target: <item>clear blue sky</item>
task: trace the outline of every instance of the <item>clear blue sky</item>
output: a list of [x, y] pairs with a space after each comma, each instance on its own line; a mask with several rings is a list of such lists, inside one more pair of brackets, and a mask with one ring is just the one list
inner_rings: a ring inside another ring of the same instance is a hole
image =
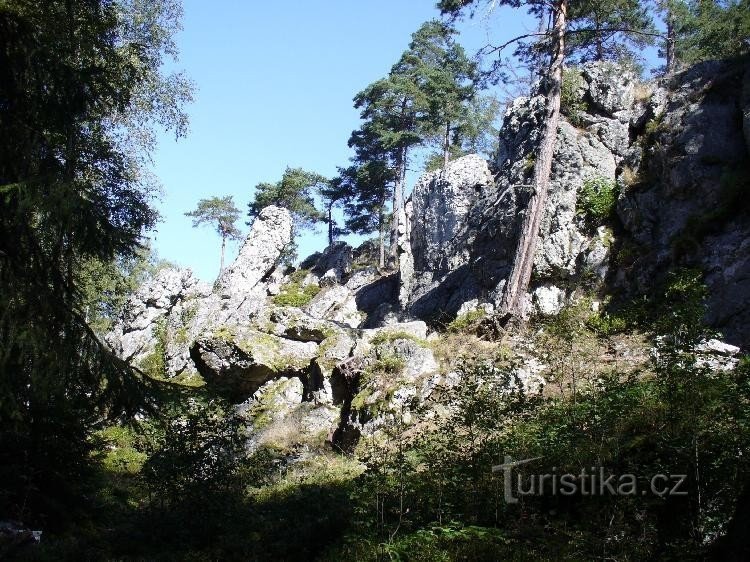
[[[352, 106], [352, 98], [358, 91], [386, 74], [409, 43], [411, 34], [425, 21], [439, 16], [434, 0], [292, 0], [272, 2], [184, 0], [184, 30], [175, 38], [181, 53], [177, 67], [184, 70], [197, 86], [194, 103], [187, 108], [191, 120], [189, 136], [176, 142], [170, 134], [162, 135], [154, 159], [154, 170], [164, 189], [158, 208], [163, 218], [152, 238], [159, 257], [190, 268], [203, 280], [212, 281], [218, 272], [220, 240], [209, 227], [193, 228], [184, 213], [193, 209], [200, 198], [231, 195], [244, 213], [258, 182], [279, 180], [286, 166], [300, 167], [332, 177], [338, 166], [346, 165], [351, 154], [346, 144], [352, 130], [359, 126], [359, 114]], [[535, 23], [512, 9], [500, 8], [459, 24], [460, 40], [470, 55], [489, 42], [496, 44], [532, 29]], [[327, 245], [323, 226], [318, 234], [306, 234], [298, 241], [300, 258]], [[239, 245], [235, 243], [228, 248], [227, 263], [234, 258]]]
[[[176, 142], [171, 135], [164, 134], [154, 155], [155, 171], [165, 191], [158, 206], [163, 219], [153, 237], [159, 257], [193, 269], [203, 280], [213, 280], [219, 265], [219, 238], [207, 227], [192, 229], [190, 219], [184, 216], [202, 197], [232, 195], [243, 212], [257, 182], [279, 180], [287, 164], [333, 176], [337, 166], [345, 165], [351, 155], [346, 143], [350, 134], [359, 124], [358, 112], [352, 107], [352, 97], [369, 83], [385, 75], [409, 43], [410, 35], [426, 20], [439, 16], [433, 0], [292, 0], [285, 2], [260, 2], [185, 0], [183, 30], [176, 38], [181, 52], [178, 67], [184, 69], [197, 86], [194, 103], [187, 108], [191, 119], [189, 136]], [[501, 12], [488, 18], [463, 22], [461, 41], [471, 55], [488, 40], [488, 34], [506, 36], [523, 27], [516, 16], [511, 27]], [[323, 227], [318, 234], [307, 234], [299, 241], [301, 258], [326, 245]], [[238, 247], [233, 243], [227, 259], [232, 260]]]

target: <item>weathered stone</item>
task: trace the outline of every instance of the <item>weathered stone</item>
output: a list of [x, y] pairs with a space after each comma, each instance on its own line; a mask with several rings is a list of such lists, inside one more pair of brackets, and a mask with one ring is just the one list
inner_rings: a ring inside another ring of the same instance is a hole
[[591, 63], [583, 67], [582, 72], [584, 78], [588, 84], [589, 99], [596, 108], [611, 116], [619, 116], [623, 113], [628, 114], [623, 117], [625, 124], [629, 122], [629, 112], [634, 100], [634, 89], [636, 82], [635, 76], [615, 63]]
[[322, 252], [316, 252], [304, 260], [300, 265], [300, 269], [309, 269], [313, 273], [321, 278], [327, 277], [332, 278], [337, 283], [343, 283], [351, 272], [353, 259], [353, 250], [346, 242], [340, 241], [336, 241]]
[[536, 307], [541, 315], [549, 316], [558, 314], [565, 304], [565, 291], [562, 289], [553, 285], [545, 285], [537, 288], [533, 291], [533, 300]]
[[335, 324], [309, 315], [298, 309], [291, 307], [279, 307], [273, 309], [270, 314], [270, 320], [275, 323], [273, 333], [288, 339], [300, 341], [312, 341], [318, 343], [335, 334], [340, 331], [339, 327]]
[[221, 273], [216, 283], [217, 293], [226, 298], [238, 298], [252, 292], [260, 282], [270, 274], [276, 266], [282, 252], [291, 241], [292, 229], [292, 219], [288, 210], [280, 207], [271, 206], [263, 209], [254, 222], [251, 230], [234, 262]]
[[282, 376], [299, 375], [309, 370], [311, 360], [317, 355], [318, 346], [312, 342], [299, 342], [252, 330], [246, 330], [238, 334], [220, 332], [197, 340], [190, 349], [190, 354], [200, 374], [208, 381], [226, 389], [234, 398], [250, 396], [266, 381]]

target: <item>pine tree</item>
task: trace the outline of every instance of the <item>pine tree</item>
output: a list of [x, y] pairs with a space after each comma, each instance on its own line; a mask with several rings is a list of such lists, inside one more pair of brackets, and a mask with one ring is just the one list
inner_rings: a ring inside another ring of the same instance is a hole
[[352, 196], [349, 186], [342, 177], [340, 169], [340, 175], [319, 186], [318, 192], [324, 206], [326, 216], [325, 221], [328, 227], [328, 244], [330, 248], [337, 237], [346, 234], [347, 230], [338, 226], [333, 216], [333, 209], [342, 205], [346, 200]]
[[[450, 156], [450, 133], [460, 125], [467, 104], [473, 97], [475, 89], [476, 68], [453, 38], [455, 30], [445, 23], [431, 21], [424, 24], [413, 35], [408, 48], [392, 68], [388, 76], [371, 84], [354, 97], [355, 108], [360, 109], [364, 125], [352, 134], [350, 146], [378, 144], [380, 150], [378, 157], [388, 162], [393, 171], [394, 180], [391, 200], [390, 263], [395, 266], [397, 259], [397, 241], [407, 166], [412, 149], [423, 144], [439, 130], [445, 164]], [[358, 155], [358, 162], [365, 161]]]
[[571, 4], [569, 16], [568, 43], [567, 50], [577, 62], [610, 60], [620, 62], [629, 62], [643, 48], [653, 43], [660, 34], [656, 31], [648, 6], [640, 0], [582, 0]]
[[356, 150], [352, 166], [338, 170], [342, 186], [349, 194], [345, 202], [346, 227], [349, 231], [363, 235], [378, 232], [379, 266], [382, 270], [385, 266], [385, 238], [389, 219], [386, 208], [388, 199], [392, 198], [397, 175], [391, 163], [388, 151], [383, 147], [377, 134], [373, 133], [369, 123], [365, 123], [361, 128], [353, 133], [348, 145]]
[[225, 249], [227, 240], [236, 240], [241, 238], [241, 233], [237, 227], [236, 223], [240, 215], [240, 211], [236, 208], [232, 196], [224, 197], [212, 197], [208, 199], [201, 199], [198, 203], [197, 208], [193, 211], [184, 214], [187, 216], [193, 218], [193, 228], [204, 224], [208, 224], [214, 227], [221, 238], [220, 273], [224, 270], [224, 265]]
[[256, 185], [255, 189], [254, 198], [248, 205], [248, 216], [251, 220], [246, 224], [250, 225], [265, 207], [273, 205], [288, 209], [293, 217], [293, 239], [286, 253], [285, 259], [290, 262], [296, 255], [296, 238], [300, 231], [315, 228], [317, 224], [326, 220], [326, 215], [318, 209], [315, 198], [320, 189], [328, 185], [328, 179], [319, 174], [299, 168], [293, 168], [287, 167], [279, 181], [273, 183], [263, 182]]
[[465, 123], [469, 103], [474, 99], [477, 89], [478, 75], [476, 63], [468, 59], [463, 48], [455, 41], [456, 29], [446, 23], [437, 21], [429, 21], [422, 25], [413, 35], [409, 48], [394, 67], [392, 73], [407, 76], [424, 92], [428, 106], [420, 128], [424, 136], [438, 133], [446, 167], [451, 154], [451, 134]]

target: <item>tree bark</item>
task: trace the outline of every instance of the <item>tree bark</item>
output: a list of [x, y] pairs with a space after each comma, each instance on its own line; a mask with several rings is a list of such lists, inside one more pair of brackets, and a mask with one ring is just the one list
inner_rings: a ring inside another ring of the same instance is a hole
[[224, 267], [225, 248], [226, 240], [226, 236], [222, 236], [221, 254], [220, 257], [220, 270], [219, 274], [223, 273]]
[[675, 19], [671, 8], [667, 8], [666, 19], [667, 32], [665, 54], [666, 52], [666, 74], [670, 75], [674, 73], [676, 69], [676, 61], [675, 46], [676, 42]]
[[450, 138], [449, 140], [450, 132], [450, 122], [447, 122], [446, 125], [444, 137], [444, 165], [443, 169], [446, 170], [449, 162], [450, 154]]
[[333, 246], [333, 239], [334, 235], [333, 231], [332, 210], [332, 204], [330, 204], [327, 209], [328, 213], [328, 235], [329, 247]]
[[382, 200], [379, 213], [379, 229], [378, 227], [379, 235], [379, 268], [382, 270], [385, 266], [385, 218], [384, 213], [385, 201]]
[[407, 151], [405, 147], [402, 147], [399, 152], [398, 159], [396, 163], [397, 173], [393, 194], [389, 257], [389, 265], [395, 268], [398, 267], [398, 240], [400, 221], [400, 213], [403, 203], [403, 186], [405, 178], [406, 158]]
[[560, 112], [560, 99], [564, 58], [564, 40], [566, 23], [568, 0], [555, 0], [553, 7], [554, 24], [552, 33], [554, 49], [547, 76], [550, 86], [544, 130], [534, 168], [534, 190], [531, 196], [523, 222], [512, 269], [506, 285], [500, 307], [501, 316], [505, 319], [522, 316], [523, 312], [524, 298], [530, 282], [541, 221], [545, 212]]

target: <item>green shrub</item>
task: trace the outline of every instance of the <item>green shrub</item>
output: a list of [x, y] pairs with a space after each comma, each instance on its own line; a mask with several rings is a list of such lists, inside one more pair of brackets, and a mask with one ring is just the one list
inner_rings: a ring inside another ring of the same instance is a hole
[[160, 318], [154, 323], [153, 332], [152, 332], [156, 342], [153, 350], [144, 358], [140, 361], [140, 367], [148, 376], [158, 379], [163, 379], [166, 375], [166, 363], [165, 359], [167, 340], [167, 327], [165, 318]]
[[576, 69], [564, 69], [561, 93], [561, 111], [574, 126], [580, 126], [582, 122], [581, 117], [581, 113], [586, 111], [587, 105], [584, 99], [580, 96], [580, 92], [584, 84], [584, 80], [580, 71]]
[[599, 176], [595, 176], [586, 179], [583, 184], [578, 196], [578, 212], [590, 227], [595, 227], [603, 223], [612, 216], [616, 204], [617, 196], [617, 189], [615, 181]]

